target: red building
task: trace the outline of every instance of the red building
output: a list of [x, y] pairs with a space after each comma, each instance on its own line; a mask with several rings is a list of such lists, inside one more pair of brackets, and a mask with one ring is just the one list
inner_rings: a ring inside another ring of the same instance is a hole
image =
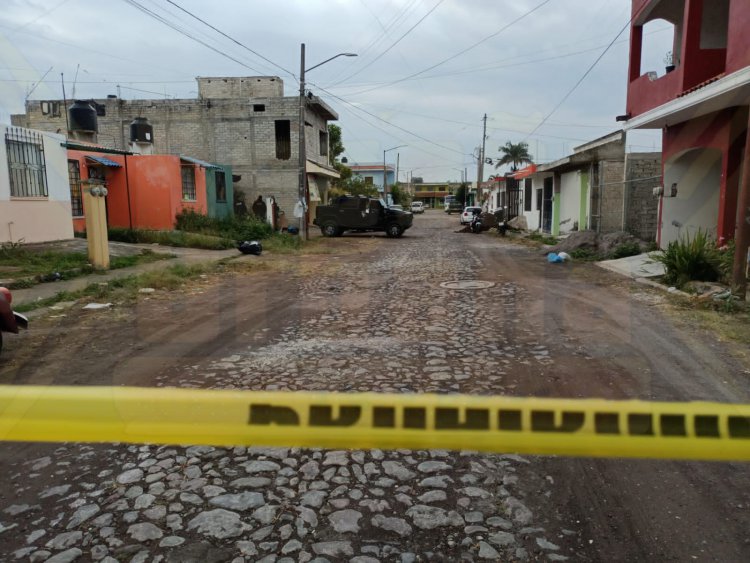
[[[720, 244], [734, 238], [742, 248], [737, 251], [738, 260], [747, 253], [747, 239], [744, 233], [745, 213], [738, 214], [738, 203], [749, 191], [750, 173], [741, 174], [744, 165], [748, 170], [748, 110], [750, 98], [750, 4], [747, 0], [632, 0], [631, 42], [626, 114], [620, 118], [626, 121], [625, 129], [662, 129], [663, 190], [659, 197], [659, 218], [657, 241], [663, 249], [670, 242], [699, 229], [708, 230]], [[666, 55], [664, 70], [644, 68], [647, 26], [657, 21], [668, 24], [673, 33], [672, 51]]]
[[113, 227], [170, 230], [174, 228], [176, 216], [184, 210], [191, 209], [199, 213], [210, 214], [209, 197], [216, 198], [214, 176], [217, 171], [224, 176], [224, 168], [192, 158], [169, 155], [135, 155], [128, 152], [77, 143], [68, 142], [68, 165], [74, 231], [85, 231], [85, 210], [83, 205], [82, 190], [85, 185], [100, 183], [108, 189], [106, 210], [108, 226]]

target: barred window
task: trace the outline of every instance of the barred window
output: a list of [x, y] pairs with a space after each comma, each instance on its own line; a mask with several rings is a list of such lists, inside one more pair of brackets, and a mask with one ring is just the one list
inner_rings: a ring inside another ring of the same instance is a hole
[[48, 192], [42, 134], [21, 128], [11, 127], [6, 130], [5, 139], [10, 180], [10, 192], [12, 197], [48, 197]]
[[216, 202], [226, 202], [227, 198], [226, 191], [226, 179], [224, 171], [215, 171]]
[[188, 201], [196, 201], [195, 169], [195, 167], [191, 165], [181, 165], [182, 189], [182, 199]]
[[82, 191], [80, 171], [80, 166], [78, 160], [68, 160], [68, 169], [70, 189], [72, 214], [73, 217], [80, 217], [84, 216], [82, 198]]

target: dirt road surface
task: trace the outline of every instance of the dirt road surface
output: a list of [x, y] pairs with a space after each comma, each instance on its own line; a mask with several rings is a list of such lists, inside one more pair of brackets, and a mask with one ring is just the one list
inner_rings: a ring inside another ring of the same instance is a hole
[[[676, 324], [658, 306], [663, 297], [588, 264], [549, 265], [539, 253], [490, 235], [458, 234], [456, 218], [434, 211], [415, 217], [415, 226], [400, 240], [358, 235], [329, 240], [331, 254], [286, 258], [287, 268], [203, 279], [181, 292], [143, 295], [137, 305], [92, 312], [76, 307], [34, 323], [30, 332], [7, 340], [0, 366], [1, 384], [125, 385], [252, 389], [462, 393], [746, 402], [749, 394], [748, 373], [733, 350], [710, 335]], [[555, 561], [747, 561], [750, 557], [750, 473], [745, 464], [521, 457], [444, 451], [333, 451], [287, 448], [275, 449], [7, 443], [0, 445], [0, 560], [61, 561], [399, 561], [454, 560]], [[441, 282], [483, 279], [492, 287], [469, 291], [444, 289]]]

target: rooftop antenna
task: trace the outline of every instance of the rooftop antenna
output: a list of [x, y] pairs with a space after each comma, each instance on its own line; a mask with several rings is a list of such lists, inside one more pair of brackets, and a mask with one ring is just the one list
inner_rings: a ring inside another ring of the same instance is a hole
[[54, 68], [51, 66], [44, 74], [31, 88], [28, 92], [26, 96], [25, 101], [27, 100], [36, 88], [44, 79], [51, 71]]
[[69, 121], [67, 107], [67, 102], [65, 93], [64, 80], [64, 73], [60, 72], [61, 77], [62, 89], [64, 105], [63, 109], [65, 114], [66, 122], [66, 138], [70, 129], [69, 126]]
[[72, 98], [75, 99], [75, 93], [77, 78], [80, 66], [80, 62], [77, 66], [72, 89]]

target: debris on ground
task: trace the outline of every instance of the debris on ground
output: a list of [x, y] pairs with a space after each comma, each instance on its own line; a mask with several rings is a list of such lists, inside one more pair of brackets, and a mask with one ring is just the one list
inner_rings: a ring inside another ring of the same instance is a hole
[[155, 292], [156, 291], [154, 288], [148, 287], [144, 287], [142, 288], [141, 288], [137, 291], [141, 294], [150, 294]]
[[244, 254], [255, 255], [261, 255], [262, 251], [262, 246], [260, 242], [256, 241], [242, 241], [238, 246], [238, 250]]
[[106, 303], [89, 303], [82, 308], [85, 310], [94, 310], [105, 309], [110, 308], [113, 304], [110, 302]]
[[564, 239], [555, 245], [544, 249], [543, 253], [546, 254], [552, 252], [558, 253], [562, 251], [570, 253], [581, 250], [585, 251], [589, 251], [602, 257], [609, 256], [619, 247], [625, 244], [637, 244], [642, 252], [649, 251], [649, 243], [643, 241], [629, 233], [622, 231], [604, 234], [600, 234], [590, 230], [572, 232]]

